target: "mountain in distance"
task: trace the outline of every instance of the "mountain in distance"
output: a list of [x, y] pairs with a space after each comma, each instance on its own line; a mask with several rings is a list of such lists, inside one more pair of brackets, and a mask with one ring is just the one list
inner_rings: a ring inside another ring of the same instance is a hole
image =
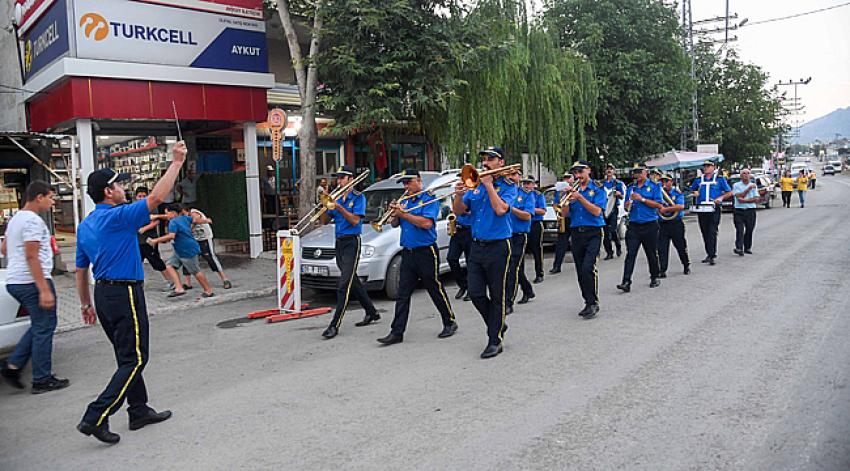
[[830, 142], [836, 138], [836, 134], [840, 134], [844, 139], [850, 137], [850, 107], [845, 108], [840, 108], [826, 115], [803, 124], [800, 128], [800, 135], [798, 139], [795, 139], [795, 143], [808, 144], [818, 140], [825, 142]]

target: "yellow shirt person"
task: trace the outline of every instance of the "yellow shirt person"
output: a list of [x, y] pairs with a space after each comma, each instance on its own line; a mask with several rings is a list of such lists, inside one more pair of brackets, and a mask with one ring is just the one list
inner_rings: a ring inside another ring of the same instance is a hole
[[797, 178], [797, 190], [800, 191], [804, 191], [808, 190], [809, 178], [804, 176], [802, 176]]
[[783, 177], [780, 179], [781, 191], [790, 191], [788, 192], [794, 191], [794, 179], [791, 177]]

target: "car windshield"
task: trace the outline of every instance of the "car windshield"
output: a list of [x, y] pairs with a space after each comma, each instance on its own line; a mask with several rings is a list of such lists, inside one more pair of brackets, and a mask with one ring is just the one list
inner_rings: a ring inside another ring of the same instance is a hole
[[391, 201], [398, 199], [403, 194], [404, 190], [400, 188], [393, 189], [371, 190], [364, 193], [366, 200], [365, 221], [370, 222], [374, 221], [381, 217]]

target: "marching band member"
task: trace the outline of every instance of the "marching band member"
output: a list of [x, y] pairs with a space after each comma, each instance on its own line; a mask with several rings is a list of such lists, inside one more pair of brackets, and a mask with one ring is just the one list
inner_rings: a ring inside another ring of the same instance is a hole
[[664, 190], [675, 204], [671, 206], [665, 206], [658, 210], [666, 216], [677, 214], [672, 220], [659, 219], [658, 249], [660, 268], [659, 278], [666, 278], [669, 258], [669, 246], [672, 241], [684, 269], [684, 274], [689, 275], [691, 271], [683, 218], [684, 214], [684, 195], [678, 188], [673, 185], [673, 177], [666, 173], [661, 179]]
[[[508, 272], [508, 293], [507, 314], [512, 314], [515, 298], [520, 287], [522, 288], [523, 295], [518, 304], [525, 304], [531, 299], [535, 297], [531, 284], [525, 274], [525, 249], [528, 243], [528, 236], [531, 226], [531, 218], [536, 206], [536, 197], [532, 190], [533, 180], [524, 179], [521, 183], [523, 187], [518, 190], [516, 199], [510, 210], [510, 221], [512, 230], [511, 249], [511, 254]], [[515, 184], [520, 185], [520, 173], [515, 173], [510, 178]]]
[[662, 173], [659, 169], [655, 168], [653, 168], [650, 172], [650, 182], [655, 185], [660, 187], [661, 185], [661, 181]]
[[[562, 218], [566, 220], [563, 224], [559, 224], [559, 227], [566, 227], [562, 233], [559, 228], [558, 238], [556, 244], [555, 255], [552, 269], [548, 272], [552, 274], [561, 273], [561, 266], [565, 257], [566, 252], [571, 250], [570, 244], [571, 222], [569, 216], [561, 214], [557, 216], [560, 220]], [[574, 175], [568, 171], [563, 176], [563, 184], [565, 184], [564, 190], [555, 190], [553, 201], [556, 204], [560, 202], [563, 194], [568, 188], [572, 186], [574, 182]]]
[[[321, 217], [322, 224], [326, 224], [332, 219], [335, 225], [335, 252], [336, 264], [340, 271], [340, 276], [337, 282], [337, 305], [332, 321], [322, 335], [327, 339], [332, 339], [337, 335], [350, 298], [352, 294], [364, 308], [366, 312], [365, 318], [354, 325], [364, 326], [381, 319], [365, 288], [356, 274], [361, 248], [362, 219], [365, 214], [366, 201], [364, 196], [352, 189], [335, 201], [335, 209], [325, 212]], [[337, 179], [337, 185], [341, 187], [349, 183], [354, 177], [354, 170], [348, 166], [342, 166], [334, 175]]]
[[744, 256], [744, 254], [751, 254], [752, 240], [753, 233], [756, 223], [756, 204], [760, 198], [756, 183], [750, 177], [751, 172], [747, 167], [740, 172], [741, 180], [733, 185], [734, 203], [734, 211], [733, 220], [736, 230], [735, 247], [734, 252], [740, 256]]
[[470, 300], [468, 293], [467, 268], [460, 265], [460, 258], [462, 254], [468, 261], [470, 253], [472, 240], [471, 229], [471, 224], [472, 220], [471, 215], [468, 213], [456, 216], [456, 220], [454, 233], [450, 235], [450, 240], [447, 255], [447, 261], [459, 289], [454, 297], [466, 301]]
[[[395, 306], [395, 314], [389, 335], [378, 340], [381, 344], [389, 345], [402, 342], [408, 319], [411, 296], [418, 282], [422, 281], [442, 319], [443, 329], [437, 337], [444, 338], [454, 335], [458, 327], [450, 303], [439, 278], [439, 250], [437, 243], [436, 223], [440, 212], [440, 203], [423, 204], [435, 199], [433, 195], [425, 192], [399, 203], [392, 203], [389, 208], [394, 213], [389, 223], [394, 227], [401, 226], [400, 243], [403, 249], [400, 269], [398, 297]], [[402, 183], [407, 193], [411, 195], [422, 191], [422, 182], [418, 170], [411, 168], [404, 171], [398, 180]]]
[[695, 198], [694, 204], [708, 202], [714, 204], [715, 208], [713, 212], [703, 213], [698, 213], [698, 220], [707, 256], [701, 262], [715, 265], [717, 256], [716, 247], [721, 215], [721, 202], [732, 195], [731, 189], [725, 177], [717, 175], [715, 165], [712, 161], [706, 160], [703, 164], [703, 175], [692, 182], [691, 189]]
[[615, 208], [605, 221], [603, 242], [606, 253], [605, 260], [609, 260], [614, 258], [614, 253], [612, 243], [616, 246], [616, 256], [620, 257], [622, 252], [621, 247], [621, 243], [618, 232], [618, 221], [619, 207], [626, 191], [625, 184], [615, 177], [615, 166], [609, 163], [606, 167], [606, 175], [605, 179], [602, 183], [604, 188], [609, 192], [613, 191], [616, 198]]
[[578, 280], [585, 306], [578, 314], [586, 319], [594, 318], [599, 310], [597, 263], [600, 251], [603, 234], [604, 218], [602, 213], [607, 201], [607, 197], [603, 188], [590, 181], [591, 172], [589, 165], [582, 160], [574, 164], [570, 170], [575, 176], [579, 183], [578, 190], [569, 194], [568, 199], [569, 203], [565, 207], [566, 216], [570, 218], [572, 255], [575, 263]]
[[[453, 212], [459, 216], [469, 211], [472, 216], [472, 249], [467, 263], [468, 273], [468, 293], [474, 305], [484, 320], [487, 327], [489, 341], [487, 346], [481, 354], [481, 358], [491, 358], [503, 352], [502, 340], [505, 330], [507, 274], [511, 248], [510, 240], [512, 233], [508, 214], [517, 194], [516, 186], [505, 178], [494, 178], [490, 176], [482, 176], [478, 186], [469, 192], [464, 182], [458, 182], [455, 188], [456, 195], [453, 201]], [[497, 147], [490, 147], [478, 153], [483, 157], [483, 166], [487, 169], [492, 170], [504, 167], [504, 151]]]
[[545, 196], [536, 187], [537, 183], [532, 176], [528, 175], [527, 179], [530, 183], [535, 199], [535, 209], [531, 219], [531, 228], [529, 236], [529, 246], [534, 259], [535, 278], [532, 282], [536, 284], [542, 282], [544, 278], [543, 265], [543, 243], [544, 225], [543, 221], [546, 211], [547, 206]]
[[629, 222], [626, 237], [626, 256], [622, 283], [616, 287], [628, 294], [631, 287], [631, 280], [638, 251], [642, 245], [648, 262], [651, 279], [650, 288], [660, 286], [657, 248], [658, 236], [657, 209], [663, 207], [662, 200], [661, 187], [648, 181], [646, 167], [641, 165], [632, 169], [632, 174], [635, 178], [635, 182], [628, 187], [625, 198], [626, 198], [625, 208], [629, 211]]

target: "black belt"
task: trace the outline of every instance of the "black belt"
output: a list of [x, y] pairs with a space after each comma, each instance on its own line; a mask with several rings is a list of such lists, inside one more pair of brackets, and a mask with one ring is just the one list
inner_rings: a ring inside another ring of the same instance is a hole
[[433, 245], [429, 245], [425, 246], [421, 246], [412, 248], [403, 247], [403, 251], [411, 252], [422, 251], [430, 251], [430, 249], [435, 246]]
[[651, 224], [655, 224], [659, 221], [655, 220], [654, 221], [640, 222], [629, 221], [629, 225], [633, 225], [642, 226]]
[[102, 285], [113, 286], [130, 286], [143, 285], [144, 281], [142, 280], [97, 280], [96, 284]]
[[339, 240], [344, 239], [355, 238], [360, 237], [360, 235], [354, 234], [347, 234], [349, 235], [344, 235], [336, 236], [336, 239]]
[[473, 239], [473, 243], [480, 246], [488, 246], [497, 243], [503, 242], [507, 239], [487, 240], [477, 239]]
[[584, 232], [588, 232], [602, 229], [602, 227], [600, 226], [576, 226], [578, 227], [574, 227], [570, 228], [571, 231]]
[[471, 230], [471, 226], [461, 225], [457, 225], [456, 228], [456, 232]]

